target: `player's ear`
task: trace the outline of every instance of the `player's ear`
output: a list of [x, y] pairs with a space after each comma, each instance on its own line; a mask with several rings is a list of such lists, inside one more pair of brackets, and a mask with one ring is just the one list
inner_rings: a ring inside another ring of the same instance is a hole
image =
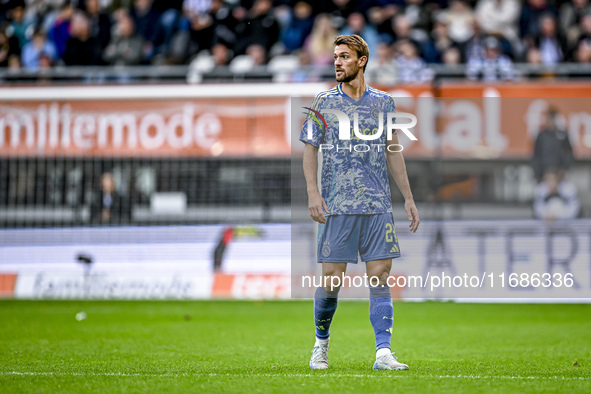
[[368, 59], [367, 56], [363, 56], [359, 58], [359, 68], [363, 68], [367, 63]]

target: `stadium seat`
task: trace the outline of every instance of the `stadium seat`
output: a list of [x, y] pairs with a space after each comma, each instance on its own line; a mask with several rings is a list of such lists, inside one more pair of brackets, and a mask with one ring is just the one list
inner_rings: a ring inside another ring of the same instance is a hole
[[199, 55], [190, 63], [188, 72], [187, 77], [187, 82], [192, 83], [197, 83], [201, 81], [201, 75], [204, 73], [211, 72], [215, 67], [215, 62], [213, 56], [206, 54], [204, 55]]
[[254, 67], [254, 60], [250, 56], [246, 55], [239, 55], [233, 59], [229, 66], [232, 73], [238, 74], [242, 74], [251, 71]]
[[268, 69], [273, 75], [273, 82], [285, 82], [289, 78], [289, 74], [296, 71], [300, 67], [300, 63], [298, 57], [294, 55], [280, 55], [282, 56], [277, 56], [271, 59], [268, 64]]

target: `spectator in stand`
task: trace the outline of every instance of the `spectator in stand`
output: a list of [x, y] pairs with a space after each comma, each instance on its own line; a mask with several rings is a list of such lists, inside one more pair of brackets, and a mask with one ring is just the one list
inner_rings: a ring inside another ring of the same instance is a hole
[[416, 40], [421, 41], [428, 40], [433, 27], [432, 19], [432, 15], [429, 8], [424, 4], [424, 0], [407, 0], [403, 15], [411, 25], [413, 30], [413, 36]]
[[[472, 58], [479, 58], [483, 59], [485, 56], [484, 42], [489, 35], [485, 34], [482, 30], [476, 19], [473, 24], [474, 33], [473, 37], [464, 45], [465, 57], [468, 61]], [[500, 53], [506, 55], [510, 58], [520, 58], [523, 54], [524, 50], [521, 41], [518, 40], [516, 46], [513, 46], [511, 42], [504, 37], [504, 35], [493, 35], [491, 36], [497, 39], [500, 47]]]
[[135, 26], [132, 18], [127, 12], [123, 12], [118, 15], [117, 23], [115, 26], [115, 32], [109, 44], [104, 51], [103, 58], [108, 64], [122, 66], [137, 65], [141, 63], [143, 56], [144, 38], [135, 32]]
[[576, 52], [578, 48], [581, 41], [587, 41], [591, 40], [591, 14], [583, 16], [580, 21], [579, 28], [576, 32], [576, 35], [572, 34], [567, 40], [567, 53], [565, 57], [568, 60], [572, 60], [576, 61]]
[[293, 8], [291, 15], [289, 24], [285, 30], [281, 33], [281, 41], [286, 50], [290, 52], [299, 49], [303, 46], [306, 39], [310, 33], [313, 27], [314, 20], [312, 16], [312, 7], [309, 3], [302, 1], [298, 1]]
[[246, 51], [246, 55], [248, 55], [253, 61], [253, 65], [254, 67], [266, 65], [267, 61], [267, 54], [265, 49], [262, 45], [258, 44], [253, 44], [248, 47]]
[[482, 60], [485, 58], [485, 49], [484, 44], [487, 37], [482, 31], [478, 22], [475, 20], [474, 27], [474, 34], [471, 39], [466, 42], [463, 46], [464, 56], [466, 63]]
[[356, 34], [362, 37], [368, 45], [370, 52], [370, 60], [374, 57], [377, 52], [377, 46], [379, 42], [379, 37], [377, 32], [374, 27], [366, 23], [364, 15], [358, 12], [353, 12], [347, 19], [347, 25], [338, 33], [341, 35], [345, 35]]
[[[201, 51], [208, 54], [218, 45], [218, 53], [223, 50], [225, 55], [232, 56], [237, 37], [236, 32], [236, 26], [247, 17], [247, 10], [240, 6], [232, 9], [221, 0], [208, 0], [203, 3], [195, 2], [192, 7], [185, 8], [183, 16], [178, 24], [178, 29], [168, 45], [166, 37], [164, 40], [158, 39], [158, 42], [164, 42], [156, 52], [167, 53], [168, 63], [182, 63]], [[166, 33], [164, 37], [170, 35], [171, 29], [162, 22], [169, 11], [166, 11], [163, 15], [160, 23], [163, 27], [162, 31]], [[166, 52], [162, 50], [168, 48]]]
[[450, 38], [449, 34], [448, 25], [440, 20], [436, 20], [434, 26], [433, 30], [431, 34], [432, 39], [431, 44], [433, 49], [433, 53], [427, 58], [428, 61], [435, 62], [440, 62], [442, 59], [442, 54], [452, 47], [456, 47], [458, 45]]
[[8, 67], [9, 59], [12, 56], [16, 56], [20, 58], [21, 52], [18, 40], [15, 36], [8, 36], [6, 32], [9, 25], [7, 22], [2, 22], [0, 25], [0, 67]]
[[56, 47], [58, 57], [63, 58], [66, 48], [67, 43], [70, 37], [70, 28], [71, 20], [74, 14], [74, 7], [70, 3], [66, 3], [60, 10], [48, 32], [48, 38]]
[[190, 57], [203, 50], [210, 50], [214, 41], [214, 34], [215, 30], [214, 23], [214, 19], [211, 13], [212, 1], [208, 0], [201, 1], [195, 0], [185, 0], [183, 3], [183, 14], [179, 21], [178, 30], [173, 36], [171, 40], [167, 55], [167, 63], [172, 64], [178, 64], [185, 63]]
[[308, 54], [312, 64], [319, 66], [324, 66], [333, 64], [334, 39], [337, 35], [337, 32], [333, 26], [331, 19], [327, 14], [321, 14], [316, 17], [312, 31], [308, 37], [304, 46], [304, 50]]
[[483, 59], [472, 58], [467, 65], [467, 77], [471, 80], [482, 80], [488, 82], [506, 80], [513, 80], [515, 77], [515, 73], [512, 61], [505, 55], [501, 54], [500, 42], [495, 37], [488, 37], [484, 42], [484, 46], [485, 50]]
[[591, 63], [591, 40], [584, 40], [580, 41], [575, 51], [574, 57], [577, 62], [580, 63], [587, 63], [587, 64]]
[[4, 0], [0, 1], [0, 27], [7, 19], [8, 15], [8, 11], [11, 7], [10, 0]]
[[404, 15], [398, 15], [392, 20], [393, 26], [393, 37], [397, 40], [409, 40], [414, 42], [412, 43], [418, 44], [419, 40], [415, 36], [413, 33], [413, 27], [411, 23], [408, 18]]
[[469, 40], [473, 36], [474, 32], [473, 27], [475, 18], [474, 13], [467, 1], [468, 0], [451, 0], [450, 5], [448, 9], [440, 13], [440, 17], [444, 19], [448, 25], [449, 35], [453, 41], [459, 44], [463, 44]]
[[11, 74], [20, 72], [22, 69], [22, 65], [21, 61], [20, 56], [14, 54], [9, 56], [7, 64], [8, 73]]
[[191, 56], [203, 50], [208, 51], [211, 49], [214, 41], [215, 27], [214, 23], [215, 21], [211, 13], [204, 13], [202, 14], [192, 16], [190, 22], [190, 36], [191, 46], [188, 55]]
[[365, 77], [369, 83], [375, 83], [383, 85], [394, 85], [397, 81], [397, 69], [393, 60], [394, 56], [392, 48], [387, 42], [382, 41], [378, 44], [376, 57], [372, 62], [368, 63], [365, 73]]
[[556, 23], [553, 14], [545, 14], [540, 17], [539, 25], [540, 23], [540, 35], [533, 40], [533, 46], [540, 49], [542, 64], [549, 66], [553, 66], [561, 62], [564, 58], [565, 44], [561, 37], [557, 36]]
[[567, 133], [561, 126], [559, 122], [559, 115], [555, 108], [549, 108], [547, 115], [547, 124], [537, 136], [534, 147], [534, 152], [532, 160], [532, 165], [536, 179], [541, 181], [545, 173], [551, 169], [557, 171], [561, 180], [566, 172], [572, 164], [574, 157], [571, 145]]
[[390, 3], [390, 4], [379, 5], [369, 8], [367, 12], [368, 22], [375, 27], [380, 37], [380, 40], [387, 43], [392, 44], [394, 39], [394, 28], [393, 21], [400, 14], [401, 6], [397, 4]]
[[297, 70], [292, 73], [290, 80], [292, 82], [318, 82], [323, 80], [322, 76], [322, 72], [323, 68], [317, 67], [313, 67], [312, 59], [309, 53], [304, 50], [298, 52], [298, 57], [299, 63], [301, 67]]
[[521, 3], [517, 0], [480, 0], [477, 4], [475, 12], [478, 24], [482, 33], [499, 37], [504, 37], [507, 41], [511, 43], [511, 46], [519, 51], [520, 46], [520, 41], [518, 25], [519, 18], [521, 11]]
[[535, 47], [532, 47], [527, 50], [526, 57], [526, 61], [528, 64], [535, 65], [542, 65], [542, 57], [539, 48]]
[[183, 11], [189, 18], [193, 16], [205, 14], [209, 13], [212, 7], [212, 0], [183, 0]]
[[67, 2], [66, 0], [25, 0], [25, 20], [45, 32], [47, 32], [54, 22], [61, 9]]
[[[332, 65], [333, 39], [339, 33], [361, 35], [373, 49], [372, 56], [387, 52], [386, 47], [396, 41], [409, 41], [414, 44], [416, 55], [427, 63], [457, 64], [457, 50], [469, 69], [469, 77], [490, 80], [512, 79], [515, 75], [510, 58], [551, 66], [567, 61], [589, 62], [591, 41], [591, 2], [587, 0], [441, 0], [322, 0], [318, 3], [307, 0], [232, 0], [133, 0], [129, 13], [137, 34], [144, 42], [141, 63], [184, 63], [199, 51], [216, 51], [216, 64], [228, 64], [234, 56], [249, 53], [265, 65], [269, 57], [281, 52], [292, 52], [313, 65]], [[20, 52], [30, 40], [35, 40], [21, 57], [24, 69], [33, 69], [41, 63], [52, 64], [61, 58], [68, 64], [102, 64], [106, 56], [105, 47], [122, 37], [110, 39], [116, 14], [103, 12], [108, 5], [120, 3], [112, 0], [80, 0], [73, 3], [68, 0], [0, 0], [0, 21], [7, 20], [8, 34], [0, 32], [0, 66], [7, 66], [9, 56]], [[86, 12], [91, 35], [82, 42], [83, 32], [70, 32], [75, 6]], [[33, 30], [46, 31], [48, 42], [44, 46], [55, 46], [58, 55], [38, 50], [39, 38], [33, 38]], [[483, 48], [488, 37], [497, 39], [498, 48]], [[79, 47], [66, 53], [68, 42]], [[411, 53], [405, 42], [401, 47], [404, 53]], [[94, 56], [96, 45], [100, 57]]]
[[[246, 49], [251, 45], [256, 44], [262, 46], [267, 53], [278, 40], [279, 36], [279, 26], [272, 12], [272, 0], [255, 0], [253, 6], [247, 11], [237, 13], [239, 21], [237, 24], [235, 32], [237, 37], [234, 47], [234, 54], [237, 55], [246, 53]], [[238, 15], [244, 13], [243, 19]]]
[[151, 59], [155, 51], [155, 44], [160, 43], [159, 39], [164, 35], [163, 28], [159, 25], [160, 21], [161, 13], [153, 7], [153, 0], [134, 0], [133, 5], [130, 10], [129, 15], [133, 20], [136, 32], [144, 41], [143, 55], [146, 60]]
[[229, 5], [222, 0], [213, 0], [211, 12], [214, 18], [215, 34], [214, 43], [221, 43], [228, 48], [232, 48], [236, 40], [236, 26], [238, 22], [236, 18], [235, 18]]
[[332, 20], [335, 27], [337, 31], [345, 27], [348, 17], [354, 12], [358, 12], [358, 3], [354, 0], [326, 0], [328, 1], [323, 1], [319, 7], [318, 11], [322, 13], [326, 13], [330, 14]]
[[510, 41], [512, 41], [519, 38], [518, 23], [521, 10], [521, 5], [519, 1], [515, 0], [480, 0], [477, 4], [475, 11], [476, 18], [483, 33], [490, 35], [503, 36]]
[[462, 58], [461, 51], [456, 47], [449, 47], [443, 52], [442, 57], [442, 63], [446, 65], [453, 66], [455, 66], [461, 64]]
[[135, 24], [136, 28], [136, 32], [146, 40], [153, 41], [153, 37], [161, 14], [158, 10], [153, 7], [153, 0], [134, 0], [129, 13]]
[[574, 0], [572, 1], [564, 2], [560, 8], [559, 17], [559, 33], [564, 37], [571, 42], [575, 41], [581, 33], [581, 21], [584, 16], [591, 14], [591, 5], [588, 0]]
[[439, 52], [434, 44], [431, 40], [424, 40], [420, 33], [417, 35], [410, 22], [407, 17], [401, 14], [396, 17], [392, 20], [394, 38], [398, 41], [403, 40], [411, 41], [418, 50], [418, 55], [428, 62], [439, 62], [440, 60]]
[[425, 61], [419, 57], [417, 48], [413, 42], [409, 40], [399, 40], [396, 44], [398, 54], [395, 59], [398, 75], [398, 79], [400, 83], [423, 83], [432, 80], [433, 76], [431, 70], [425, 67]]
[[18, 5], [8, 12], [10, 23], [6, 31], [11, 33], [10, 34], [18, 39], [19, 44], [19, 48], [23, 49], [28, 41], [27, 34], [27, 30], [32, 24], [24, 19], [25, 14], [25, 10], [23, 5]]
[[85, 10], [89, 21], [90, 37], [94, 39], [99, 46], [101, 51], [104, 50], [111, 40], [111, 29], [112, 25], [110, 16], [104, 12], [100, 7], [99, 0], [85, 0]]
[[102, 48], [97, 38], [90, 35], [90, 23], [84, 12], [76, 11], [72, 18], [70, 28], [70, 37], [66, 45], [63, 59], [66, 65], [99, 65], [103, 64], [101, 56], [102, 54]]
[[216, 43], [212, 48], [212, 55], [214, 59], [215, 65], [216, 67], [221, 66], [227, 66], [231, 59], [231, 52], [227, 46], [222, 43]]
[[40, 62], [42, 55], [44, 55], [49, 58], [51, 64], [57, 59], [57, 51], [54, 44], [47, 40], [46, 36], [40, 29], [36, 29], [31, 40], [23, 49], [21, 57], [23, 68], [29, 71], [38, 71], [40, 66]]
[[51, 58], [45, 53], [41, 53], [39, 60], [39, 71], [41, 74], [48, 70], [47, 69], [52, 67], [55, 61], [55, 60]]
[[577, 195], [577, 189], [575, 185], [561, 178], [558, 172], [554, 169], [549, 169], [544, 175], [543, 180], [536, 186], [534, 201], [534, 209], [536, 218], [550, 221], [574, 219], [580, 216], [581, 209], [580, 202]]
[[550, 13], [557, 17], [556, 9], [545, 0], [527, 0], [522, 6], [519, 25], [520, 25], [520, 35], [522, 38], [535, 37], [540, 34], [540, 26], [539, 21], [541, 16], [547, 13]]
[[101, 175], [100, 182], [100, 188], [92, 194], [91, 205], [91, 222], [97, 224], [124, 224], [129, 222], [131, 218], [131, 208], [128, 199], [123, 196], [117, 190], [115, 180], [113, 174], [109, 172], [106, 172]]

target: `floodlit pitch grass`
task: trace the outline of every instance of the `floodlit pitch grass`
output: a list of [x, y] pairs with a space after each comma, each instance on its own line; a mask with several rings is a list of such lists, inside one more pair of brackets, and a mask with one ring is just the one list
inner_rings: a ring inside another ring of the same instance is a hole
[[[374, 338], [368, 317], [368, 302], [341, 302], [333, 325], [329, 371], [310, 371], [308, 364], [313, 338], [312, 302], [47, 302], [3, 301], [0, 305], [0, 392], [270, 392], [418, 392], [447, 390], [452, 392], [529, 391], [591, 392], [591, 305], [542, 305], [423, 303], [395, 303], [395, 325], [393, 345], [401, 361], [410, 364], [411, 371], [372, 371]], [[74, 316], [81, 311], [87, 312], [87, 320], [77, 321]]]

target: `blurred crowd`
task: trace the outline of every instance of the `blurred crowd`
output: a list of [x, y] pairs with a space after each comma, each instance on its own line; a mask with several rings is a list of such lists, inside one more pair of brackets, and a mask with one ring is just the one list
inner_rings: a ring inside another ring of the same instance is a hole
[[0, 0], [0, 67], [22, 68], [33, 71], [54, 65], [106, 65], [187, 64], [199, 55], [206, 55], [215, 67], [242, 61], [252, 66], [265, 65], [274, 57], [289, 56], [301, 65], [323, 66], [332, 64], [332, 44], [336, 34], [360, 34], [369, 43], [371, 58], [368, 68], [396, 68], [396, 81], [418, 82], [432, 78], [425, 64], [466, 64], [468, 78], [489, 80], [514, 79], [513, 62], [523, 62], [552, 66], [562, 62], [591, 63], [591, 5], [588, 0], [475, 0], [278, 0]]

